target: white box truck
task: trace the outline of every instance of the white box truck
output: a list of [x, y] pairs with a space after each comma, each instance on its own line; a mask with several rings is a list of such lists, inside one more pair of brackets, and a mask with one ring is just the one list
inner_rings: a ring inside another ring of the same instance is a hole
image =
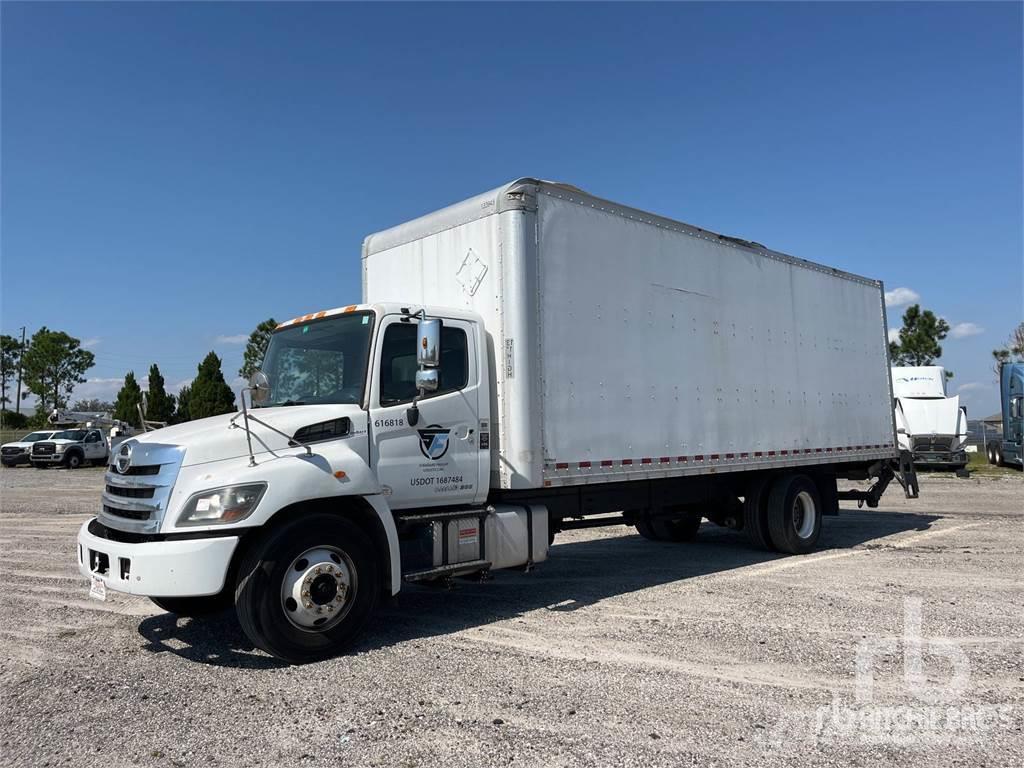
[[[304, 315], [278, 326], [241, 412], [161, 429], [124, 442], [113, 457], [99, 514], [80, 528], [79, 563], [98, 596], [111, 589], [148, 596], [167, 610], [194, 615], [231, 603], [253, 643], [281, 659], [300, 663], [337, 653], [360, 630], [380, 596], [396, 594], [404, 584], [521, 568], [543, 561], [556, 531], [595, 525], [628, 525], [654, 541], [684, 541], [694, 538], [703, 519], [746, 531], [756, 545], [785, 553], [805, 553], [816, 545], [824, 515], [836, 514], [840, 497], [874, 505], [894, 476], [916, 496], [912, 468], [896, 448], [882, 284], [591, 196], [565, 185], [524, 178], [364, 240], [362, 303]], [[836, 480], [875, 481], [869, 486], [839, 492]]]
[[961, 470], [969, 463], [966, 448], [968, 436], [966, 407], [961, 405], [957, 395], [949, 396], [947, 392], [947, 374], [942, 366], [894, 366], [892, 370], [895, 414], [899, 449], [910, 453], [915, 465]]

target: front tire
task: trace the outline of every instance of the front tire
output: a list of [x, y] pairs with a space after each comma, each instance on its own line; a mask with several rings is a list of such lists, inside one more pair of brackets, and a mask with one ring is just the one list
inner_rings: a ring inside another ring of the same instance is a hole
[[780, 552], [792, 554], [805, 554], [813, 550], [820, 536], [822, 520], [822, 501], [816, 485], [812, 479], [804, 475], [787, 474], [781, 476], [773, 483], [768, 502], [768, 519], [771, 541]]
[[269, 531], [254, 543], [241, 562], [235, 595], [235, 604], [240, 624], [253, 644], [279, 659], [293, 663], [303, 663], [333, 657], [353, 641], [372, 613], [380, 591], [378, 555], [369, 537], [350, 520], [334, 515], [316, 513]]
[[72, 470], [77, 469], [83, 465], [83, 458], [81, 454], [76, 451], [68, 454], [65, 458], [63, 463], [66, 468]]

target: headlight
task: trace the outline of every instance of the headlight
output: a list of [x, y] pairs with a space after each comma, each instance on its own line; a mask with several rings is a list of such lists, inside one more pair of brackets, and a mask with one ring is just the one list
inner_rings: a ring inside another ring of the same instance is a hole
[[177, 520], [179, 526], [222, 524], [237, 522], [249, 516], [257, 506], [267, 487], [266, 483], [231, 486], [208, 490], [195, 494], [189, 498]]
[[54, 450], [56, 454], [59, 454], [64, 452], [65, 448], [65, 446], [61, 445], [57, 445]]

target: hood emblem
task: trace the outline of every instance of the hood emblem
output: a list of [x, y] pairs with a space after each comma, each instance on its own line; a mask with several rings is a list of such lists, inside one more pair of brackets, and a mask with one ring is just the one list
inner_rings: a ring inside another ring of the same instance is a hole
[[132, 445], [126, 442], [122, 444], [116, 455], [115, 462], [115, 468], [119, 474], [126, 474], [129, 470], [131, 466], [132, 452]]

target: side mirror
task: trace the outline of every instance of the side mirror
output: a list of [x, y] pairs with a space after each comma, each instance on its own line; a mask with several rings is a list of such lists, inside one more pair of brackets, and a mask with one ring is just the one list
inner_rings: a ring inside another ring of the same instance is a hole
[[415, 373], [415, 385], [417, 390], [421, 392], [436, 392], [439, 386], [439, 373], [436, 368], [420, 369]]
[[418, 323], [417, 361], [418, 367], [435, 368], [440, 365], [440, 342], [442, 323], [441, 319], [421, 319]]
[[270, 389], [269, 380], [266, 374], [261, 370], [256, 370], [251, 375], [249, 381], [249, 386], [251, 393], [251, 398], [253, 403], [263, 404], [269, 399], [270, 393]]

